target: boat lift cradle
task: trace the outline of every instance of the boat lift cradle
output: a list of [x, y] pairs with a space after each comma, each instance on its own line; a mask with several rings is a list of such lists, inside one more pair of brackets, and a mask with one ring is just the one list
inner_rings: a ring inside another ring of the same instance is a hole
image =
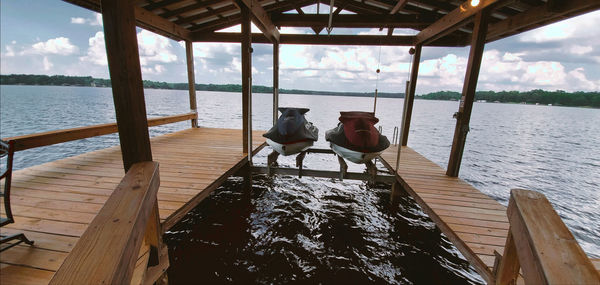
[[[395, 175], [383, 174], [377, 173], [380, 172], [371, 160], [364, 164], [367, 166], [367, 173], [349, 172], [347, 171], [348, 167], [344, 159], [330, 149], [310, 148], [296, 155], [296, 168], [282, 167], [277, 167], [276, 163], [279, 156], [279, 153], [275, 151], [268, 155], [267, 162], [267, 166], [251, 166], [252, 173], [261, 174], [266, 174], [270, 176], [277, 174], [282, 175], [296, 175], [300, 178], [304, 176], [326, 178], [332, 178], [367, 181], [371, 183], [380, 182], [393, 184], [396, 180]], [[324, 154], [332, 154], [337, 156], [340, 168], [339, 172], [335, 171], [322, 170], [306, 169], [303, 168], [303, 161], [307, 153]]]

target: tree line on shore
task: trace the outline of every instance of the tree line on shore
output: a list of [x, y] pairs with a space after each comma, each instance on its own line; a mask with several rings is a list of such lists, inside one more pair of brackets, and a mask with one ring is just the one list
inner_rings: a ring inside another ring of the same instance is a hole
[[[537, 104], [588, 107], [600, 108], [600, 91], [586, 92], [566, 92], [561, 90], [549, 91], [536, 89], [523, 92], [515, 91], [477, 91], [474, 99], [487, 102], [516, 103]], [[0, 85], [38, 85], [61, 86], [77, 86], [110, 87], [111, 83], [109, 79], [102, 79], [90, 77], [54, 75], [55, 76], [39, 75], [13, 74], [9, 75], [0, 75]], [[328, 95], [339, 96], [349, 96], [372, 97], [374, 92], [342, 92], [287, 89], [280, 89], [279, 93], [286, 94]], [[240, 84], [196, 84], [196, 90], [201, 91], [241, 92], [242, 88]], [[417, 99], [436, 100], [460, 100], [462, 93], [451, 91], [440, 91], [416, 96]], [[159, 89], [188, 90], [188, 83], [172, 83], [143, 80], [144, 88]], [[253, 85], [252, 90], [256, 93], [272, 93], [273, 87]], [[405, 93], [389, 93], [379, 92], [377, 96], [392, 98], [403, 98]]]
[[[564, 106], [591, 107], [600, 108], [600, 92], [585, 92], [581, 91], [573, 92], [568, 92], [560, 90], [550, 91], [537, 89], [523, 92], [515, 91], [502, 91], [498, 92], [490, 91], [476, 91], [475, 100], [488, 102], [511, 103], [536, 104]], [[456, 101], [460, 100], [462, 94], [458, 92], [448, 91], [440, 91], [418, 96], [416, 98], [432, 100], [452, 100]]]
[[[109, 79], [104, 79], [94, 78], [90, 76], [83, 77], [79, 76], [73, 76], [55, 75], [53, 76], [41, 75], [12, 74], [10, 75], [0, 75], [0, 85], [34, 85], [57, 86], [81, 86], [104, 87], [111, 87], [111, 83]], [[370, 97], [374, 96], [374, 92], [345, 92], [323, 91], [304, 90], [292, 89], [279, 89], [279, 93], [286, 94], [322, 95], [343, 96], [347, 96]], [[243, 90], [241, 84], [195, 84], [196, 91], [240, 92]], [[188, 83], [172, 83], [144, 80], [143, 81], [144, 88], [155, 89], [184, 90], [188, 90]], [[253, 85], [251, 90], [255, 93], [272, 93], [273, 87], [257, 85]], [[404, 93], [393, 93], [379, 92], [378, 97], [400, 98], [404, 98]]]

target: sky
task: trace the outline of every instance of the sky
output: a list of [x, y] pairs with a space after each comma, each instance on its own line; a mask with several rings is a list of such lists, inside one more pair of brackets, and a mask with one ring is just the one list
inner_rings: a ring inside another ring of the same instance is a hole
[[[32, 74], [90, 76], [109, 79], [101, 15], [59, 0], [1, 0], [0, 5], [0, 74]], [[510, 90], [526, 91], [534, 89], [576, 91], [600, 91], [600, 10], [494, 42], [486, 45], [477, 89], [497, 91]], [[404, 92], [411, 60], [407, 47], [280, 45], [280, 88], [331, 91], [372, 92], [377, 87], [380, 92]], [[138, 28], [137, 33], [143, 79], [170, 82], [187, 82], [184, 44]], [[469, 48], [423, 47], [416, 93], [421, 94], [444, 90], [461, 91], [467, 63]], [[195, 83], [241, 84], [241, 67], [240, 44], [194, 43]], [[253, 44], [253, 84], [272, 86], [272, 44]], [[369, 29], [334, 29], [332, 34], [387, 34], [387, 30]], [[283, 28], [280, 33], [311, 33], [309, 29]], [[415, 31], [396, 29], [393, 34], [415, 34]], [[316, 12], [315, 5], [303, 9], [308, 13]], [[329, 11], [326, 5], [321, 5], [321, 14]], [[239, 25], [224, 31], [240, 31]], [[253, 32], [260, 32], [257, 28], [253, 26]], [[382, 71], [378, 76], [376, 72], [378, 68]]]

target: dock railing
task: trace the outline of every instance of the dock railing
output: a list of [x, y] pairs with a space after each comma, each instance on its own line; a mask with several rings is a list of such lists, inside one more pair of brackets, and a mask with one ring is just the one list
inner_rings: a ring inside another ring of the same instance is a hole
[[[15, 142], [15, 151], [19, 151], [34, 148], [72, 141], [87, 138], [110, 134], [118, 132], [118, 128], [116, 123], [109, 123], [107, 124], [102, 124], [68, 129], [52, 131], [13, 137], [5, 138], [2, 140]], [[187, 120], [197, 120], [197, 112], [191, 112], [184, 114], [154, 118], [148, 118], [148, 127], [156, 126], [174, 123]]]
[[512, 189], [507, 212], [510, 225], [503, 256], [497, 260], [495, 268], [495, 284], [516, 284], [521, 269], [525, 284], [600, 284], [600, 276], [587, 256], [547, 199], [543, 194], [533, 191], [518, 189]]
[[159, 175], [159, 164], [155, 162], [140, 162], [132, 166], [98, 214], [93, 220], [64, 262], [51, 280], [50, 284], [152, 284], [159, 279], [169, 266], [167, 248], [162, 244], [160, 222], [158, 213], [157, 194], [160, 182]]

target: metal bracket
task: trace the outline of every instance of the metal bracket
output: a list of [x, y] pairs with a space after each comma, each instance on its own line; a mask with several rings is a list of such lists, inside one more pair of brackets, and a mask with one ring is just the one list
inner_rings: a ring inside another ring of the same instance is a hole
[[338, 161], [340, 165], [340, 180], [343, 180], [346, 176], [348, 167], [345, 161], [341, 156], [337, 155]]
[[279, 156], [279, 153], [275, 151], [272, 151], [272, 153], [268, 155], [267, 160], [267, 174], [268, 176], [272, 176], [273, 174], [271, 168], [272, 166], [276, 166], [277, 164], [277, 160]]
[[369, 174], [371, 178], [369, 182], [374, 185], [377, 174], [377, 168], [375, 164], [371, 161], [366, 161], [365, 164], [367, 169], [367, 173]]
[[306, 155], [306, 151], [304, 151], [302, 152], [296, 156], [296, 167], [298, 167], [298, 174], [299, 178], [303, 178], [302, 177], [303, 161]]

